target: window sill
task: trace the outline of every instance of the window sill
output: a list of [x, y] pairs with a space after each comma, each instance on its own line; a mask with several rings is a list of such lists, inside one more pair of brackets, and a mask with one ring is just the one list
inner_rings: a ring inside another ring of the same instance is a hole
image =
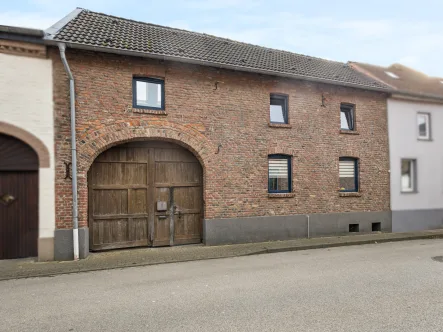
[[295, 197], [295, 193], [268, 193], [268, 198], [288, 198]]
[[149, 114], [163, 115], [167, 115], [167, 112], [164, 110], [158, 110], [148, 109], [136, 108], [132, 108], [132, 112], [134, 113]]
[[292, 128], [292, 125], [291, 124], [277, 123], [268, 123], [269, 127], [274, 128]]
[[361, 197], [362, 195], [361, 193], [357, 192], [339, 192], [339, 197]]
[[412, 190], [414, 191], [402, 191], [399, 193], [404, 194], [418, 194], [418, 191], [416, 190]]
[[341, 129], [340, 132], [340, 134], [356, 135], [357, 135], [361, 134], [357, 131], [351, 130], [345, 130]]
[[420, 138], [420, 137], [416, 139], [419, 141], [431, 142], [434, 140], [431, 138]]

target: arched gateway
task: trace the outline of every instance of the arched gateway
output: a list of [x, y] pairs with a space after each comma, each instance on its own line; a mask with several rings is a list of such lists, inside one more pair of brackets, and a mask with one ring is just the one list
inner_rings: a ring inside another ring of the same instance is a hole
[[155, 140], [148, 141], [136, 141], [115, 146], [101, 153], [94, 161], [88, 173], [88, 212], [90, 239], [90, 250], [99, 250], [117, 248], [145, 246], [162, 246], [193, 243], [200, 243], [202, 235], [203, 203], [203, 171], [199, 161], [190, 151], [174, 143]]

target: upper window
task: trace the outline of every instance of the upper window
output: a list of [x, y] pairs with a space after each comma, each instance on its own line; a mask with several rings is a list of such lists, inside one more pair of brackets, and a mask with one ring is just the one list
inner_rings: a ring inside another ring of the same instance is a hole
[[354, 158], [344, 157], [339, 157], [339, 173], [340, 187], [340, 191], [345, 192], [358, 192], [359, 188], [358, 187], [358, 159]]
[[355, 130], [355, 121], [354, 106], [352, 105], [345, 104], [341, 104], [340, 111], [341, 130]]
[[401, 191], [404, 192], [415, 192], [416, 190], [416, 161], [412, 159], [402, 159], [401, 162]]
[[270, 99], [270, 122], [273, 123], [288, 124], [288, 97], [284, 95], [271, 94]]
[[269, 193], [288, 193], [292, 191], [291, 184], [291, 157], [284, 155], [268, 155], [268, 189]]
[[430, 139], [430, 114], [428, 113], [418, 113], [417, 116], [418, 136], [419, 139], [423, 139], [428, 140]]
[[148, 78], [133, 78], [133, 108], [144, 108], [158, 110], [164, 110], [164, 81], [160, 79]]

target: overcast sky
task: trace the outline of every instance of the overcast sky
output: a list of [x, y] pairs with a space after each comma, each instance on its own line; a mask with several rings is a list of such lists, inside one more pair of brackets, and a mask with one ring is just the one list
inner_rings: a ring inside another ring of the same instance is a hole
[[0, 24], [46, 29], [74, 9], [79, 7], [131, 19], [211, 34], [260, 45], [343, 62], [350, 60], [386, 66], [398, 62], [424, 72], [431, 76], [443, 77], [443, 0], [325, 0], [321, 1], [311, 0], [191, 0], [187, 1], [151, 0], [138, 1], [132, 0], [25, 0], [7, 1], [3, 0], [0, 7]]

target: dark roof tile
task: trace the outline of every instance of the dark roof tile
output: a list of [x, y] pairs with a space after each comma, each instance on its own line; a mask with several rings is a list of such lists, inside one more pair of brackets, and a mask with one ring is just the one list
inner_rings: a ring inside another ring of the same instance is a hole
[[258, 46], [209, 35], [134, 21], [85, 10], [81, 10], [79, 14], [72, 19], [54, 34], [52, 40], [57, 41], [95, 47], [106, 48], [109, 52], [121, 50], [140, 52], [156, 55], [171, 56], [190, 59], [211, 64], [219, 64], [232, 66], [237, 68], [268, 72], [272, 74], [289, 76], [326, 81], [337, 84], [350, 85], [358, 87], [383, 90], [387, 88], [384, 84], [364, 75], [343, 63]]

